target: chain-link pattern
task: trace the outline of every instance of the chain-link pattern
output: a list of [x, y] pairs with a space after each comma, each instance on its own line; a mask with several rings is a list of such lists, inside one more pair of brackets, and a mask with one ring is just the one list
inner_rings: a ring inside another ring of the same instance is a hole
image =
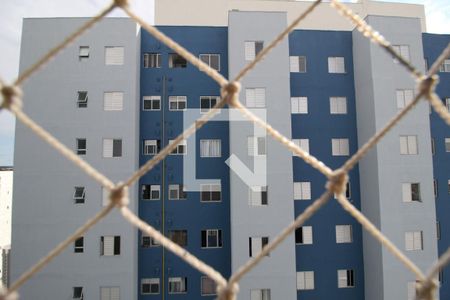
[[[51, 251], [13, 283], [9, 289], [0, 288], [0, 300], [17, 299], [20, 287], [79, 237], [85, 233], [113, 210], [117, 208], [126, 220], [196, 269], [209, 277], [217, 283], [218, 300], [237, 300], [239, 280], [244, 276], [300, 226], [311, 217], [327, 203], [333, 194], [337, 195], [337, 201], [351, 215], [375, 238], [413, 273], [417, 279], [416, 289], [418, 300], [434, 300], [437, 283], [435, 279], [440, 269], [450, 263], [450, 249], [446, 251], [426, 275], [414, 263], [358, 210], [344, 197], [349, 171], [422, 99], [430, 102], [433, 108], [446, 123], [450, 126], [450, 114], [434, 91], [439, 79], [436, 74], [440, 66], [450, 54], [450, 43], [427, 73], [423, 74], [408, 61], [401, 56], [382, 35], [374, 30], [360, 17], [343, 4], [336, 0], [331, 0], [330, 5], [351, 21], [362, 34], [384, 49], [404, 67], [417, 81], [417, 94], [411, 103], [404, 108], [351, 157], [340, 169], [332, 170], [319, 160], [303, 150], [282, 134], [248, 110], [239, 100], [240, 80], [303, 20], [308, 15], [323, 1], [316, 0], [303, 12], [271, 43], [258, 54], [254, 60], [242, 69], [233, 81], [229, 81], [189, 52], [183, 47], [137, 16], [129, 9], [127, 0], [114, 0], [109, 6], [87, 22], [20, 75], [12, 85], [6, 85], [0, 78], [0, 86], [2, 98], [0, 109], [8, 109], [25, 125], [37, 135], [109, 191], [110, 203]], [[199, 119], [124, 182], [115, 184], [109, 179], [59, 141], [25, 114], [22, 108], [22, 98], [21, 85], [60, 52], [114, 9], [121, 9], [138, 24], [163, 43], [213, 79], [221, 86], [221, 100], [206, 114]], [[316, 200], [263, 249], [257, 256], [252, 258], [227, 280], [218, 272], [167, 238], [157, 230], [134, 214], [128, 207], [128, 187], [153, 168], [175, 149], [180, 142], [193, 134], [200, 128], [226, 104], [238, 110], [253, 123], [265, 129], [269, 135], [307, 163], [325, 175], [328, 179], [325, 192]]]

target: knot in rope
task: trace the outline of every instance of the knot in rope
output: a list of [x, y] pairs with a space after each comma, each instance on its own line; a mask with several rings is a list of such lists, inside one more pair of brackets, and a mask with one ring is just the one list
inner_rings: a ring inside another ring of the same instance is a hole
[[435, 90], [436, 87], [439, 82], [439, 76], [437, 75], [434, 75], [430, 76], [422, 76], [424, 77], [420, 78], [419, 87], [419, 92], [426, 96], [428, 96], [432, 94]]
[[234, 102], [237, 101], [237, 97], [241, 89], [241, 84], [238, 82], [229, 82], [228, 84], [222, 87], [222, 97], [227, 97], [227, 103], [231, 106], [233, 106]]
[[435, 299], [435, 292], [436, 290], [439, 285], [436, 281], [437, 280], [426, 280], [428, 281], [421, 282], [417, 282], [416, 288], [417, 298], [417, 299], [424, 300], [431, 300]]
[[15, 300], [19, 299], [18, 294], [17, 292], [12, 292], [12, 293], [8, 295], [7, 293], [7, 289], [3, 286], [0, 286], [0, 300]]
[[334, 171], [330, 177], [328, 183], [327, 181], [326, 187], [329, 191], [334, 193], [338, 195], [345, 192], [347, 181], [348, 183], [348, 177], [347, 173], [343, 170], [342, 169], [338, 169]]
[[19, 87], [15, 86], [1, 86], [1, 92], [3, 100], [1, 104], [0, 108], [10, 109], [10, 107], [13, 103], [17, 105], [21, 108], [22, 107], [22, 103], [21, 99], [23, 94], [21, 89]]
[[114, 0], [114, 5], [117, 7], [124, 7], [128, 6], [128, 0]]
[[116, 188], [112, 189], [110, 195], [110, 201], [114, 203], [115, 205], [120, 207], [129, 205], [128, 188], [127, 186], [122, 186], [119, 184]]
[[229, 283], [225, 286], [218, 286], [217, 290], [219, 297], [218, 295], [218, 300], [232, 300], [236, 299], [236, 296], [239, 291], [239, 287], [238, 283], [234, 282], [233, 283]]

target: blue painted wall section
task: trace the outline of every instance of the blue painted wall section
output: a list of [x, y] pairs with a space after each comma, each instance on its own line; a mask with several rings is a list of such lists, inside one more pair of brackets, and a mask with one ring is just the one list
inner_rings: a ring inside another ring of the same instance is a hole
[[[434, 178], [437, 184], [436, 213], [438, 221], [440, 225], [440, 238], [438, 242], [439, 257], [450, 247], [450, 218], [447, 217], [450, 210], [450, 189], [448, 180], [450, 180], [449, 172], [450, 160], [450, 153], [445, 150], [445, 138], [450, 138], [450, 129], [438, 115], [433, 110], [430, 116], [431, 136], [434, 140], [435, 146], [435, 152], [433, 159]], [[425, 59], [430, 67], [439, 56], [450, 41], [450, 35], [432, 34], [425, 33], [423, 36], [423, 43]], [[440, 82], [436, 89], [437, 94], [439, 95], [445, 106], [445, 98], [450, 98], [450, 72], [439, 72]], [[442, 280], [440, 290], [440, 295], [441, 299], [450, 299], [450, 271], [448, 267], [442, 270]]]
[[[292, 139], [309, 138], [310, 153], [335, 170], [339, 167], [350, 157], [346, 156], [332, 156], [331, 145], [331, 138], [349, 138], [350, 155], [357, 150], [356, 116], [352, 53], [352, 32], [334, 31], [312, 31], [296, 30], [289, 35], [290, 56], [306, 56], [307, 62], [306, 73], [291, 73], [291, 97], [308, 96], [308, 114], [292, 114]], [[296, 245], [296, 259], [297, 271], [315, 271], [315, 290], [298, 291], [298, 299], [364, 299], [364, 277], [361, 226], [333, 199], [305, 224], [313, 227], [313, 245]], [[325, 191], [326, 177], [295, 156], [293, 160], [294, 182], [307, 181], [311, 182], [312, 200], [317, 198]], [[350, 173], [351, 201], [356, 207], [360, 208], [359, 172], [356, 166]], [[354, 288], [337, 288], [337, 269], [354, 269]], [[336, 244], [335, 225], [352, 225], [353, 235], [352, 243]], [[347, 97], [347, 114], [330, 114], [330, 100], [332, 96]], [[344, 57], [346, 74], [328, 74], [328, 57]], [[311, 205], [312, 201], [295, 200], [295, 214], [298, 215]]]
[[[225, 162], [229, 155], [229, 129], [227, 121], [207, 123], [196, 135], [196, 174], [198, 179], [220, 179], [222, 186], [222, 201], [217, 203], [200, 203], [200, 193], [196, 191], [187, 192], [187, 200], [168, 200], [168, 184], [183, 184], [183, 159], [187, 156], [177, 155], [169, 156], [141, 179], [139, 184], [160, 184], [163, 190], [159, 201], [139, 200], [139, 216], [161, 231], [167, 236], [168, 230], [184, 229], [188, 234], [186, 250], [216, 269], [225, 277], [229, 277], [231, 272], [230, 235], [229, 170]], [[200, 109], [200, 96], [220, 96], [220, 86], [189, 63], [186, 68], [168, 68], [169, 53], [175, 52], [150, 36], [146, 31], [142, 31], [141, 40], [141, 90], [140, 147], [142, 152], [144, 139], [161, 139], [161, 148], [183, 131], [183, 112], [168, 110], [168, 96], [187, 96], [187, 109]], [[139, 292], [138, 299], [213, 299], [215, 296], [201, 296], [201, 274], [185, 263], [161, 247], [143, 248], [139, 247], [139, 291], [141, 278], [160, 278], [160, 293], [156, 295], [143, 295]], [[227, 27], [181, 27], [163, 26], [157, 28], [196, 55], [208, 53], [213, 54], [220, 54], [220, 72], [227, 78], [228, 72], [227, 49]], [[220, 158], [199, 158], [199, 139], [221, 139], [222, 154]], [[214, 249], [201, 249], [201, 229], [222, 229], [223, 247]], [[182, 294], [168, 294], [168, 277], [187, 277], [187, 292]], [[162, 108], [160, 111], [142, 111], [142, 96], [161, 95]], [[161, 68], [142, 68], [143, 54], [148, 52], [161, 54]], [[144, 156], [141, 151], [140, 164], [142, 165], [154, 156]]]

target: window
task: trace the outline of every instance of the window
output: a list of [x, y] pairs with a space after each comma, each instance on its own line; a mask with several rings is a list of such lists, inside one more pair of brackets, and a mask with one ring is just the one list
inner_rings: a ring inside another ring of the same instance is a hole
[[199, 59], [213, 69], [220, 71], [220, 55], [218, 54], [200, 54]]
[[297, 272], [297, 290], [313, 290], [314, 288], [314, 272], [312, 271], [303, 271], [301, 272]]
[[219, 97], [215, 96], [201, 96], [200, 99], [200, 112], [202, 113], [206, 113], [210, 111], [216, 104], [219, 100]]
[[413, 201], [417, 202], [421, 202], [420, 188], [420, 184], [418, 183], [403, 183], [402, 186], [402, 196], [403, 202], [413, 202]]
[[85, 203], [85, 187], [77, 186], [78, 187], [74, 187], [74, 193], [73, 197], [74, 201], [76, 204], [80, 204]]
[[99, 255], [106, 256], [113, 256], [120, 255], [120, 236], [101, 236], [101, 254]]
[[169, 96], [169, 110], [172, 111], [182, 111], [186, 110], [187, 106], [187, 97], [185, 96]]
[[249, 240], [249, 255], [250, 257], [254, 257], [258, 255], [262, 250], [269, 242], [269, 238], [267, 237], [250, 237]]
[[143, 67], [146, 68], [161, 68], [161, 54], [159, 53], [144, 53], [143, 60]]
[[143, 184], [141, 190], [142, 188], [142, 199], [147, 200], [159, 200], [160, 198], [160, 185], [157, 185]]
[[436, 179], [433, 179], [433, 190], [434, 198], [437, 198], [438, 194], [438, 183]]
[[249, 136], [248, 139], [248, 155], [251, 156], [261, 156], [266, 155], [266, 138], [264, 137], [259, 137]]
[[354, 271], [352, 270], [338, 270], [338, 288], [348, 288], [353, 287], [355, 286], [354, 281]]
[[439, 71], [442, 72], [450, 72], [450, 59], [445, 59], [443, 63], [440, 67]]
[[448, 98], [445, 98], [445, 104], [448, 112], [450, 112], [450, 97], [446, 97]]
[[[292, 142], [300, 148], [306, 152], [309, 153], [309, 139], [293, 139]], [[294, 153], [293, 155], [295, 155]]]
[[144, 248], [157, 247], [161, 245], [160, 243], [159, 243], [151, 237], [147, 235], [144, 233], [142, 233], [141, 238], [141, 247]]
[[[185, 155], [187, 150], [187, 144], [186, 140], [182, 140], [171, 153], [170, 155]], [[174, 140], [169, 140], [169, 144], [172, 144]]]
[[405, 250], [410, 251], [418, 250], [422, 250], [423, 248], [423, 240], [422, 231], [414, 231], [412, 232], [405, 232]]
[[348, 156], [349, 154], [349, 140], [345, 138], [341, 139], [332, 139], [332, 155], [335, 156]]
[[311, 183], [309, 182], [294, 182], [294, 199], [297, 200], [311, 200]]
[[211, 278], [204, 276], [202, 276], [201, 279], [201, 295], [204, 296], [216, 295], [217, 294], [216, 289], [217, 291], [216, 283]]
[[185, 277], [169, 277], [168, 280], [168, 290], [169, 294], [187, 293], [187, 278]]
[[448, 192], [450, 195], [450, 178], [448, 181]]
[[122, 155], [122, 140], [120, 139], [103, 139], [103, 157], [108, 158], [117, 157], [121, 157]]
[[160, 140], [144, 140], [143, 147], [143, 155], [156, 155], [160, 150]]
[[146, 111], [150, 111], [155, 110], [159, 111], [161, 108], [161, 96], [143, 96], [143, 110]]
[[245, 60], [248, 61], [253, 61], [255, 58], [259, 53], [263, 49], [264, 45], [263, 41], [246, 41], [245, 44]]
[[86, 91], [78, 91], [77, 94], [77, 107], [80, 108], [86, 108], [88, 103], [88, 92]]
[[80, 237], [76, 239], [74, 243], [74, 253], [83, 253], [84, 251], [84, 237]]
[[308, 98], [306, 97], [291, 97], [291, 110], [292, 114], [307, 114], [308, 112]]
[[109, 195], [110, 191], [104, 187], [102, 187], [102, 206], [107, 206], [110, 202]]
[[200, 186], [201, 190], [201, 202], [217, 202], [221, 201], [221, 184], [203, 184]]
[[145, 295], [146, 294], [159, 294], [160, 292], [160, 279], [158, 278], [144, 278], [142, 279], [141, 280], [141, 294]]
[[446, 152], [450, 152], [450, 138], [445, 138], [445, 148]]
[[123, 92], [105, 92], [104, 95], [104, 110], [107, 111], [122, 111], [123, 109]]
[[89, 46], [80, 46], [79, 49], [79, 61], [83, 61], [88, 60], [89, 56], [90, 48]]
[[207, 230], [202, 230], [201, 233], [201, 247], [204, 248], [218, 248], [222, 247], [222, 230], [216, 229], [209, 229]]
[[347, 114], [347, 98], [345, 97], [330, 97], [330, 114]]
[[290, 56], [290, 72], [305, 73], [306, 71], [306, 57], [304, 56]]
[[170, 230], [168, 231], [169, 237], [168, 235], [169, 239], [180, 246], [187, 246], [187, 230]]
[[252, 206], [259, 206], [268, 205], [268, 201], [267, 186], [253, 186], [249, 188], [249, 205]]
[[73, 287], [72, 299], [76, 299], [83, 300], [83, 287]]
[[402, 109], [412, 102], [414, 97], [414, 91], [411, 89], [406, 89], [402, 90], [398, 90], [396, 91], [397, 107], [398, 109]]
[[416, 288], [416, 283], [415, 281], [411, 281], [407, 283], [408, 298], [406, 299], [411, 300], [415, 300], [417, 295]]
[[118, 287], [100, 287], [100, 299], [103, 300], [120, 300], [120, 288]]
[[303, 226], [295, 229], [295, 240], [296, 244], [302, 245], [313, 244], [313, 237], [312, 226]]
[[245, 92], [246, 92], [246, 106], [249, 108], [262, 108], [266, 107], [265, 90], [265, 88], [247, 88]]
[[169, 68], [186, 68], [187, 66], [187, 62], [185, 58], [180, 55], [176, 53], [172, 53], [170, 54], [169, 55]]
[[185, 200], [187, 197], [187, 195], [185, 191], [183, 185], [179, 184], [170, 184], [169, 187], [169, 200]]
[[436, 151], [435, 146], [435, 139], [433, 138], [431, 138], [431, 149], [432, 155], [435, 155]]
[[250, 300], [271, 300], [271, 296], [270, 289], [251, 289], [250, 292]]
[[[392, 46], [397, 53], [403, 58], [407, 61], [411, 60], [410, 59], [410, 50], [408, 45], [392, 45]], [[398, 61], [394, 59], [395, 62], [399, 62]]]
[[345, 64], [344, 57], [328, 57], [328, 72], [331, 73], [346, 73], [345, 68]]
[[403, 155], [417, 155], [418, 153], [417, 136], [413, 135], [410, 135], [406, 136], [400, 136], [400, 154]]
[[336, 225], [335, 229], [336, 231], [336, 243], [352, 243], [352, 226], [350, 225]]
[[116, 46], [112, 47], [105, 47], [105, 64], [108, 65], [123, 65], [124, 63], [124, 47]]
[[77, 155], [86, 155], [87, 149], [86, 150], [87, 142], [85, 138], [77, 138], [76, 141], [76, 151]]
[[217, 139], [213, 139], [215, 140], [200, 140], [200, 157], [221, 157], [221, 140]]

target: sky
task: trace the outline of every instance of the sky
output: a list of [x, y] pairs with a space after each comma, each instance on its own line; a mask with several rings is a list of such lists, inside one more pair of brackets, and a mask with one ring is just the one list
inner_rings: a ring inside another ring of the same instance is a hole
[[[0, 78], [4, 81], [8, 83], [12, 82], [18, 74], [22, 18], [33, 17], [86, 17], [93, 16], [110, 3], [110, 0], [0, 0], [0, 47], [2, 55], [0, 55]], [[450, 33], [450, 1], [446, 0], [392, 0], [391, 2], [416, 3], [425, 5], [428, 32], [437, 33]], [[0, 166], [9, 166], [13, 165], [13, 154], [15, 119], [9, 111], [0, 110]], [[154, 0], [130, 0], [132, 10], [149, 22], [153, 24], [154, 4]], [[125, 16], [120, 10], [116, 10], [108, 16]]]

